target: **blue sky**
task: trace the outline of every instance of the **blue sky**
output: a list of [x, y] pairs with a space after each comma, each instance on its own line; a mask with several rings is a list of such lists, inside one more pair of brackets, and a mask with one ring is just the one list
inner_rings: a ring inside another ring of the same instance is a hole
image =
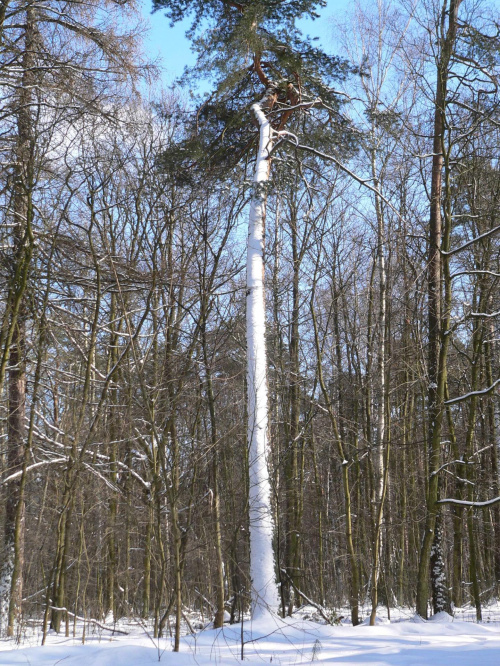
[[[152, 57], [160, 56], [164, 70], [163, 79], [166, 85], [170, 84], [182, 73], [185, 66], [194, 64], [195, 58], [190, 49], [189, 43], [185, 36], [185, 32], [189, 25], [189, 22], [170, 28], [168, 20], [160, 10], [151, 16], [151, 8], [152, 2], [148, 0], [143, 0], [143, 14], [150, 21], [151, 29], [149, 36], [144, 41], [145, 51]], [[319, 42], [326, 51], [335, 53], [336, 49], [332, 41], [331, 32], [332, 32], [329, 19], [336, 14], [343, 13], [352, 2], [351, 0], [328, 0], [327, 6], [321, 13], [321, 17], [315, 21], [304, 21], [302, 27], [304, 34], [319, 38]]]

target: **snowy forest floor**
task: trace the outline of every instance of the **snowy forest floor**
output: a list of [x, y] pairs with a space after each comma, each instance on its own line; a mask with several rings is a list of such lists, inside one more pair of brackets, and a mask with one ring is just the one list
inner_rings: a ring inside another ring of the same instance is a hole
[[[484, 608], [482, 624], [474, 623], [474, 609], [466, 608], [458, 611], [455, 618], [440, 613], [426, 623], [403, 608], [391, 610], [391, 621], [387, 621], [387, 611], [381, 608], [376, 627], [368, 627], [368, 618], [361, 626], [353, 627], [346, 623], [338, 626], [325, 625], [306, 618], [314, 615], [314, 609], [304, 609], [295, 617], [284, 620], [277, 618], [255, 623], [244, 622], [242, 634], [241, 624], [226, 625], [223, 630], [206, 629], [182, 638], [180, 653], [172, 653], [172, 638], [156, 639], [139, 623], [119, 622], [115, 627], [129, 634], [111, 634], [94, 625], [87, 633], [84, 646], [81, 637], [82, 625], [76, 627], [76, 638], [67, 638], [61, 635], [49, 634], [45, 646], [41, 646], [41, 635], [37, 627], [27, 628], [18, 639], [0, 641], [0, 665], [60, 666], [144, 666], [157, 663], [179, 666], [203, 666], [207, 664], [234, 664], [241, 662], [242, 644], [244, 661], [253, 664], [273, 663], [278, 665], [305, 664], [315, 661], [348, 666], [368, 665], [375, 666], [422, 666], [432, 664], [460, 666], [498, 666], [500, 662], [500, 603]], [[197, 623], [193, 614], [192, 623]]]

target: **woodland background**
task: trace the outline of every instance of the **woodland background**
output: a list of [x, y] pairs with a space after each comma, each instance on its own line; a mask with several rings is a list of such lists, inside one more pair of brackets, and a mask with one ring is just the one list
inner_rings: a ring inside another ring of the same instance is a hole
[[[67, 632], [75, 617], [151, 617], [159, 634], [176, 606], [199, 609], [208, 619], [224, 606], [233, 622], [249, 607], [244, 282], [246, 225], [256, 133], [247, 110], [253, 94], [234, 83], [201, 100], [190, 99], [182, 86], [160, 93], [155, 70], [140, 49], [140, 14], [133, 2], [4, 0], [0, 7], [0, 285], [0, 523], [3, 529], [0, 588], [1, 631], [11, 633], [33, 619]], [[338, 103], [325, 117], [308, 108], [290, 118], [288, 129], [307, 138], [308, 151], [285, 142], [275, 154], [267, 196], [266, 239], [267, 328], [275, 548], [285, 614], [306, 598], [331, 610], [349, 605], [356, 621], [358, 604], [371, 598], [375, 579], [379, 602], [389, 606], [428, 607], [422, 558], [430, 560], [434, 611], [473, 601], [479, 619], [482, 605], [498, 595], [500, 576], [500, 505], [491, 500], [499, 497], [500, 383], [499, 107], [500, 23], [495, 2], [361, 2], [335, 27], [342, 50], [330, 73]], [[202, 58], [193, 76], [210, 73]]]

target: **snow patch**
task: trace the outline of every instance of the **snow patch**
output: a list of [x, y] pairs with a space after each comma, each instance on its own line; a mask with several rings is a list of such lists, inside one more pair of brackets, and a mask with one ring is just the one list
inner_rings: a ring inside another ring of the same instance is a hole
[[[377, 625], [373, 627], [344, 625], [334, 626], [320, 624], [302, 619], [300, 610], [294, 617], [283, 619], [270, 614], [267, 620], [252, 621], [248, 616], [242, 624], [226, 625], [222, 630], [207, 629], [181, 639], [180, 653], [172, 653], [172, 638], [157, 639], [139, 623], [118, 620], [116, 625], [130, 633], [122, 635], [105, 636], [94, 628], [88, 631], [85, 645], [81, 644], [82, 623], [78, 625], [76, 639], [54, 634], [49, 635], [45, 646], [41, 648], [41, 626], [38, 622], [25, 630], [18, 646], [15, 639], [0, 641], [0, 666], [13, 666], [31, 664], [35, 666], [53, 666], [57, 663], [66, 666], [148, 666], [155, 664], [174, 666], [204, 666], [241, 663], [242, 654], [245, 664], [259, 664], [270, 663], [285, 666], [311, 663], [315, 661], [346, 666], [409, 666], [435, 664], [442, 666], [469, 666], [478, 662], [483, 666], [498, 666], [500, 662], [500, 608], [498, 604], [484, 610], [491, 622], [480, 624], [453, 618], [443, 612], [435, 615], [429, 623], [406, 609], [391, 609], [391, 623], [383, 620], [387, 615], [383, 607], [378, 607]], [[361, 610], [365, 617], [369, 609], [365, 608]], [[337, 609], [345, 615], [349, 609]], [[462, 614], [466, 609], [456, 609]]]
[[[377, 615], [375, 618], [375, 626], [381, 625], [385, 625], [390, 624], [390, 621], [386, 619], [381, 618]], [[370, 617], [368, 617], [360, 623], [363, 626], [370, 626]]]
[[454, 622], [454, 619], [451, 615], [444, 611], [440, 611], [434, 615], [429, 618], [429, 622], [430, 621], [438, 623], [445, 623], [445, 624]]

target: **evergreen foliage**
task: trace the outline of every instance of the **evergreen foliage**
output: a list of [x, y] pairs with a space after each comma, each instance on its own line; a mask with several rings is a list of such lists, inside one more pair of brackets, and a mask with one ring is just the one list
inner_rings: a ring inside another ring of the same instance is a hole
[[[296, 23], [303, 17], [317, 18], [316, 8], [326, 6], [324, 0], [318, 2], [309, 0], [264, 2], [253, 0], [241, 3], [220, 0], [175, 3], [168, 0], [154, 0], [154, 10], [164, 9], [172, 25], [191, 15], [192, 24], [188, 34], [198, 55], [197, 64], [183, 75], [184, 82], [208, 78], [213, 83], [213, 92], [192, 116], [183, 141], [171, 147], [162, 157], [163, 166], [169, 171], [175, 163], [180, 180], [185, 180], [187, 171], [199, 178], [198, 168], [223, 175], [238, 163], [254, 143], [257, 136], [249, 110], [253, 103], [260, 100], [265, 92], [271, 88], [275, 93], [272, 109], [268, 109], [274, 129], [282, 129], [290, 118], [294, 115], [294, 132], [306, 139], [306, 143], [345, 150], [353, 141], [352, 128], [341, 112], [343, 100], [333, 86], [356, 70], [345, 60], [328, 54], [311, 44], [311, 40], [303, 36]], [[321, 107], [320, 117], [309, 122], [312, 104]], [[291, 111], [299, 105], [298, 113]]]

